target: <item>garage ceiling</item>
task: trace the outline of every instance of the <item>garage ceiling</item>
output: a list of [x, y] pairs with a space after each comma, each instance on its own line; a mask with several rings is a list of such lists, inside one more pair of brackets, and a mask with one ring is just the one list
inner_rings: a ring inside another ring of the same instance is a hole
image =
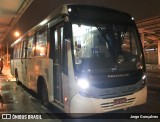
[[34, 0], [0, 0], [0, 42], [2, 42], [2, 41], [6, 36], [12, 28], [14, 25], [22, 15], [24, 12], [33, 1]]
[[[49, 5], [51, 9], [52, 5], [51, 3], [62, 4], [63, 2], [58, 1], [60, 0], [51, 1], [49, 0], [47, 3], [49, 4], [45, 4], [43, 0], [38, 0], [34, 2], [33, 2], [34, 0], [0, 0], [0, 45], [5, 42], [4, 41], [6, 37], [11, 30], [22, 15], [30, 5], [32, 2], [35, 4], [31, 8], [35, 10], [40, 9], [39, 11], [42, 13], [42, 10], [45, 11], [44, 9], [41, 9], [45, 6], [44, 5], [49, 7]], [[144, 20], [136, 21], [137, 26], [139, 29], [139, 33], [140, 31], [141, 35], [144, 35], [144, 39], [145, 43], [144, 47], [146, 48], [150, 48], [154, 46], [157, 47], [157, 42], [160, 41], [160, 15], [157, 16], [157, 14], [159, 9], [154, 5], [159, 5], [156, 3], [160, 3], [154, 1], [152, 6], [155, 6], [153, 11], [153, 7], [149, 9], [146, 10], [148, 10], [147, 13], [150, 13], [150, 17], [151, 15], [155, 16], [155, 17], [149, 18]], [[130, 5], [127, 0], [123, 0], [121, 4], [120, 5], [116, 4], [119, 8], [121, 10], [122, 8], [127, 11], [129, 7], [126, 7], [126, 10], [123, 5]], [[141, 12], [139, 13], [144, 13], [148, 5], [150, 5], [149, 3], [144, 6], [143, 5], [143, 9], [139, 9], [137, 10]], [[132, 12], [138, 15], [135, 8], [129, 8], [131, 14]], [[116, 3], [108, 0], [109, 1], [106, 5], [110, 4], [111, 7], [114, 7], [115, 4]], [[30, 11], [31, 13], [31, 9], [30, 7]], [[86, 0], [85, 0], [86, 2], [88, 1]], [[151, 1], [150, 1], [151, 3], [153, 2]], [[156, 13], [156, 17], [155, 14], [154, 13]], [[69, 0], [71, 1], [73, 0]], [[35, 9], [36, 7], [37, 9]], [[144, 8], [144, 12], [143, 10]], [[35, 11], [34, 13], [36, 13]], [[9, 39], [8, 41], [10, 41]], [[47, 14], [47, 11], [46, 12]], [[28, 23], [29, 25], [29, 22]]]
[[159, 40], [160, 42], [160, 15], [155, 17], [154, 17], [139, 21], [137, 21], [137, 26], [139, 30], [140, 33], [143, 34], [144, 34], [144, 38], [145, 42], [144, 48], [156, 47], [157, 49], [157, 44]]

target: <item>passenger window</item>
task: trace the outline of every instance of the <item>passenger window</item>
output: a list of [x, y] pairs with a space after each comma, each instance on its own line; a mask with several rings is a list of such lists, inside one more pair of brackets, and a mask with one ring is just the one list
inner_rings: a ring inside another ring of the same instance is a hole
[[62, 58], [63, 46], [63, 27], [59, 27], [61, 28], [56, 28], [58, 29], [54, 31], [55, 45], [55, 50], [56, 62], [57, 62], [61, 63], [62, 61], [63, 56]]
[[37, 37], [36, 46], [36, 54], [34, 55], [39, 56], [43, 57], [46, 56], [47, 52], [47, 30], [45, 30], [41, 32], [39, 31], [36, 36]]
[[27, 56], [28, 58], [32, 58], [34, 54], [35, 47], [34, 42], [34, 36], [32, 36], [28, 38], [27, 51]]
[[22, 44], [21, 43], [17, 44], [14, 48], [14, 58], [16, 59], [17, 58], [21, 58], [21, 48]]
[[26, 54], [26, 40], [23, 41], [23, 46], [22, 50], [23, 50], [22, 54], [22, 58], [25, 58]]

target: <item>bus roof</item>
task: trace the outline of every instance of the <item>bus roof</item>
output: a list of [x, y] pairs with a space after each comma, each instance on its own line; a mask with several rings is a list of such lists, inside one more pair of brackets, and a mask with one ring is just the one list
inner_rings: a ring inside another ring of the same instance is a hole
[[87, 7], [88, 9], [92, 8], [103, 9], [111, 12], [120, 14], [124, 14], [130, 17], [130, 15], [124, 12], [118, 10], [107, 8], [100, 6], [87, 5], [83, 4], [66, 4], [62, 5], [58, 8], [54, 10], [51, 14], [42, 21], [27, 32], [19, 38], [13, 43], [12, 42], [11, 47], [13, 47], [18, 43], [24, 40], [25, 38], [26, 37], [32, 35], [34, 32], [35, 34], [35, 31], [42, 27], [55, 18], [59, 16], [68, 15], [68, 7], [78, 7], [76, 8], [81, 7], [79, 8]]

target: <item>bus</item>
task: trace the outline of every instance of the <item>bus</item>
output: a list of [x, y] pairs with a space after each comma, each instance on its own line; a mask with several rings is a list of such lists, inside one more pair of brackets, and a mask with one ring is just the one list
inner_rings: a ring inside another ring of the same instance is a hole
[[143, 50], [138, 31], [133, 18], [128, 14], [120, 11], [98, 6], [71, 4], [66, 4], [61, 6], [42, 21], [19, 38], [11, 45], [12, 50], [11, 61], [11, 72], [13, 76], [15, 76], [17, 83], [21, 83], [29, 89], [35, 92], [44, 105], [52, 104], [60, 109], [65, 113], [71, 115], [75, 113], [86, 113], [90, 114], [103, 113], [116, 110], [125, 109], [146, 103], [147, 94], [146, 77], [146, 71]]

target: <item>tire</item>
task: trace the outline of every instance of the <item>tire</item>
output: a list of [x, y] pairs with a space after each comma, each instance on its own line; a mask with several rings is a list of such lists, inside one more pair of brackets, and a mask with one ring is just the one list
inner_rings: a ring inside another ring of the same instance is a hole
[[48, 97], [48, 92], [46, 86], [47, 85], [43, 85], [41, 91], [41, 100], [44, 105], [44, 106], [48, 106], [49, 102]]
[[43, 104], [44, 106], [48, 106], [49, 102], [48, 97], [48, 92], [46, 83], [45, 83], [43, 78], [41, 77], [39, 77], [38, 80], [37, 88], [38, 92], [38, 96], [40, 97], [38, 97]]

